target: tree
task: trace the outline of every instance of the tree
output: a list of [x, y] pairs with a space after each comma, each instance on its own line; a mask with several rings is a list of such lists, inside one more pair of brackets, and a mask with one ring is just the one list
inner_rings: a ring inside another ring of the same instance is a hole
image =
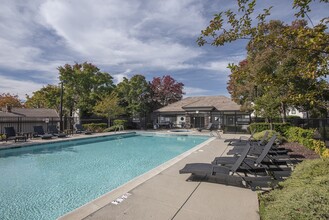
[[275, 95], [275, 91], [270, 91], [274, 93], [267, 93], [255, 99], [255, 107], [254, 105], [255, 112], [257, 115], [262, 117], [265, 118], [268, 123], [270, 123], [270, 129], [272, 129], [272, 127], [273, 119], [278, 118], [278, 117], [280, 114], [279, 108], [280, 108], [281, 103], [280, 99], [276, 96]]
[[70, 110], [70, 115], [75, 110], [79, 109], [82, 116], [89, 115], [93, 112], [93, 108], [99, 100], [106, 95], [110, 95], [114, 88], [113, 79], [111, 75], [105, 72], [101, 72], [99, 68], [94, 65], [90, 63], [85, 62], [81, 64], [76, 63], [72, 66], [68, 64], [58, 67], [59, 72], [60, 76], [59, 77], [60, 81], [64, 83], [64, 106]]
[[48, 85], [44, 87], [37, 91], [33, 92], [33, 94], [31, 97], [27, 95], [26, 96], [27, 101], [25, 102], [25, 106], [28, 108], [47, 108], [56, 109], [58, 112], [60, 108], [60, 87], [58, 86], [48, 84]]
[[[303, 73], [304, 77], [315, 78], [328, 75], [329, 36], [326, 32], [329, 19], [328, 17], [321, 19], [318, 24], [314, 25], [312, 20], [309, 19], [314, 28], [310, 28], [297, 21], [295, 22], [296, 26], [283, 26], [279, 38], [268, 38], [266, 18], [270, 13], [272, 7], [264, 9], [262, 13], [255, 15], [254, 12], [256, 4], [256, 0], [237, 0], [238, 8], [239, 13], [235, 13], [231, 10], [229, 10], [216, 14], [205, 29], [201, 31], [201, 34], [197, 41], [200, 46], [210, 43], [215, 46], [221, 46], [239, 39], [245, 39], [250, 40], [256, 43], [262, 43], [265, 47], [269, 45], [281, 48], [286, 51], [296, 51], [302, 53], [309, 52], [309, 59], [306, 63], [300, 61], [297, 70]], [[295, 14], [296, 18], [309, 18], [307, 13], [311, 11], [310, 3], [313, 1], [293, 0], [293, 7], [299, 11]], [[327, 5], [329, 0], [314, 0]], [[256, 17], [255, 20], [251, 18]]]
[[155, 108], [159, 108], [175, 102], [181, 100], [184, 94], [183, 89], [184, 84], [179, 82], [178, 82], [170, 76], [168, 75], [164, 75], [166, 76], [162, 76], [162, 78], [158, 77], [154, 77], [151, 83], [150, 82], [151, 94], [152, 99], [155, 103]]
[[150, 89], [149, 84], [146, 80], [144, 76], [140, 75], [135, 75], [130, 79], [124, 78], [123, 81], [118, 84], [115, 91], [120, 99], [120, 105], [126, 108], [126, 113], [131, 116], [136, 117], [134, 116], [139, 116], [139, 117], [143, 116], [150, 111], [149, 102], [150, 104]]
[[9, 93], [3, 93], [1, 94], [0, 95], [0, 108], [5, 107], [8, 105], [8, 106], [15, 107], [22, 107], [22, 104], [18, 97], [18, 95], [12, 95]]
[[95, 114], [108, 118], [108, 123], [110, 126], [111, 122], [111, 119], [123, 114], [124, 113], [124, 109], [120, 106], [119, 105], [119, 99], [117, 95], [113, 91], [111, 95], [104, 96], [93, 108]]
[[[286, 117], [286, 110], [288, 106], [293, 106], [307, 110], [317, 108], [324, 111], [325, 98], [322, 94], [328, 90], [325, 81], [320, 77], [310, 77], [305, 75], [301, 67], [307, 64], [307, 62], [313, 58], [319, 59], [321, 58], [306, 51], [290, 50], [287, 51], [272, 44], [263, 44], [263, 42], [251, 40], [248, 45], [247, 50], [247, 59], [238, 65], [230, 65], [231, 71], [230, 79], [228, 83], [228, 89], [234, 101], [242, 105], [243, 108], [252, 107], [251, 103], [256, 103], [255, 98], [270, 94], [275, 98], [279, 98], [281, 104], [279, 108], [284, 122]], [[270, 42], [270, 40], [277, 38], [283, 38], [282, 33], [287, 26], [279, 21], [271, 21], [263, 26], [267, 34], [263, 41]], [[305, 26], [306, 22], [296, 22], [290, 27], [295, 28], [299, 25]], [[293, 43], [296, 39], [292, 37], [289, 40]], [[255, 104], [255, 108], [262, 109], [262, 107]], [[258, 102], [258, 105], [264, 104], [264, 102]]]

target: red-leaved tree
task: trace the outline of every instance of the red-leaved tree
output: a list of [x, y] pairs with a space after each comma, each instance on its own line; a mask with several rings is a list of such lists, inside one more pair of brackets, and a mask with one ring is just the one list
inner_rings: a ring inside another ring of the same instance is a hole
[[155, 106], [153, 107], [157, 108], [162, 107], [175, 102], [181, 100], [184, 94], [183, 89], [184, 84], [180, 82], [178, 82], [170, 76], [168, 75], [164, 75], [166, 76], [158, 77], [154, 77], [152, 81], [150, 84], [151, 92], [151, 96], [154, 103], [155, 101]]

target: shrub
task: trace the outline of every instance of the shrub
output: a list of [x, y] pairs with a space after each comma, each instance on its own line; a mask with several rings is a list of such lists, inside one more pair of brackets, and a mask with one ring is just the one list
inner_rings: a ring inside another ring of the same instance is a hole
[[260, 132], [265, 130], [269, 130], [270, 128], [270, 127], [269, 123], [251, 123], [249, 127], [250, 131]]
[[260, 211], [261, 219], [267, 220], [268, 219], [310, 219], [329, 219], [329, 177], [328, 173], [329, 165], [329, 159], [318, 159], [314, 160], [307, 160], [297, 165], [291, 177], [285, 181], [280, 183], [278, 188], [268, 193], [259, 195], [260, 205]]
[[[259, 132], [267, 130], [270, 130], [271, 127], [269, 123], [253, 123], [251, 124], [250, 125], [250, 130], [253, 131]], [[291, 127], [292, 126], [288, 123], [272, 123], [272, 129], [278, 132], [283, 135], [289, 127]]]
[[114, 125], [115, 126], [112, 126], [103, 130], [103, 132], [111, 132], [116, 130], [118, 126]]
[[313, 150], [323, 158], [328, 158], [327, 153], [328, 155], [328, 152], [325, 143], [322, 141], [313, 139], [314, 133], [315, 130], [311, 129], [305, 129], [297, 127], [291, 127], [286, 131], [285, 135], [288, 141], [291, 142], [297, 142], [310, 149]]
[[107, 124], [105, 123], [92, 123], [90, 124], [85, 124], [83, 125], [86, 130], [89, 130], [93, 132], [103, 132], [103, 131], [107, 126]]
[[273, 135], [277, 135], [277, 139], [279, 143], [281, 143], [286, 140], [285, 139], [279, 132], [272, 130], [265, 130], [261, 132], [259, 132], [254, 134], [253, 136], [255, 140], [261, 140], [264, 136], [267, 131], [268, 133], [267, 142]]

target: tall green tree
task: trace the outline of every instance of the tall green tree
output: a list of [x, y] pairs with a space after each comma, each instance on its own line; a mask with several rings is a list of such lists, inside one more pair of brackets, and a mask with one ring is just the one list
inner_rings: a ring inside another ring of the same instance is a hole
[[139, 117], [143, 116], [150, 111], [150, 87], [144, 76], [140, 75], [135, 75], [129, 79], [124, 77], [123, 81], [118, 84], [115, 91], [120, 99], [120, 105], [126, 109], [126, 114], [135, 117]]
[[58, 112], [60, 108], [60, 87], [55, 85], [53, 85], [47, 84], [49, 85], [45, 86], [39, 90], [35, 91], [31, 97], [27, 95], [26, 98], [25, 106], [28, 108], [49, 108], [56, 109]]
[[60, 81], [63, 82], [64, 90], [64, 106], [69, 109], [71, 113], [75, 110], [79, 109], [82, 116], [87, 116], [93, 113], [93, 108], [99, 100], [103, 97], [110, 94], [113, 90], [115, 86], [114, 85], [110, 74], [105, 72], [101, 72], [99, 68], [94, 65], [90, 63], [85, 62], [81, 64], [76, 63], [73, 65], [66, 64], [66, 65], [58, 67]]

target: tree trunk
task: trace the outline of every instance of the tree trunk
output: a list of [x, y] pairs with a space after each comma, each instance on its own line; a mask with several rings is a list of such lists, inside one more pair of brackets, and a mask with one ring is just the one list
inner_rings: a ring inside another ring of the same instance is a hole
[[281, 102], [282, 117], [282, 122], [285, 123], [286, 123], [286, 106], [284, 102]]

